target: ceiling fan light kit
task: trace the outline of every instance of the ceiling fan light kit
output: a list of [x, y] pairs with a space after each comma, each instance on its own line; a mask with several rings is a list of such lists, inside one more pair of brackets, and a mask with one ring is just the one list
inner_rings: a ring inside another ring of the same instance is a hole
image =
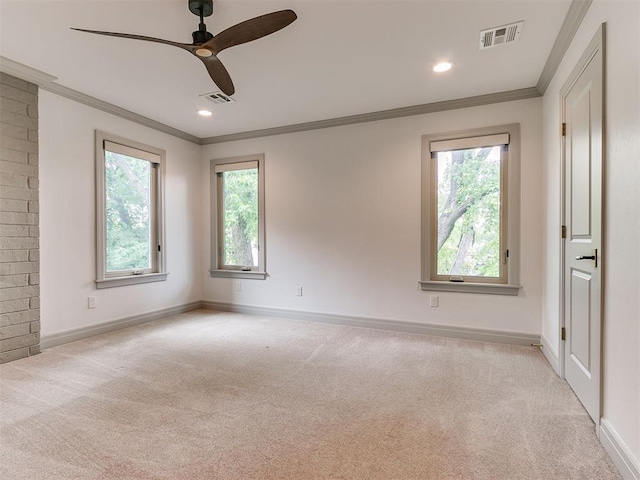
[[191, 12], [200, 18], [199, 28], [192, 33], [193, 43], [187, 44], [151, 37], [129, 34], [73, 28], [71, 29], [88, 33], [147, 41], [174, 46], [190, 52], [203, 62], [211, 78], [224, 94], [232, 96], [235, 92], [235, 88], [228, 72], [217, 56], [224, 49], [252, 41], [276, 32], [287, 26], [298, 18], [293, 10], [282, 10], [259, 16], [245, 21], [228, 28], [215, 36], [207, 31], [203, 18], [213, 14], [213, 0], [189, 0], [188, 5]]
[[196, 55], [203, 58], [209, 57], [213, 55], [213, 52], [210, 50], [204, 48], [200, 48], [195, 51], [195, 53]]

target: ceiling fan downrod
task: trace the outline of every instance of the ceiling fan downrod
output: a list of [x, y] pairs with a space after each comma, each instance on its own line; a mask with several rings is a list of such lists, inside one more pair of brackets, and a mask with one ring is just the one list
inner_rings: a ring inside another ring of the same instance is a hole
[[200, 21], [198, 30], [192, 33], [193, 43], [196, 44], [203, 44], [213, 38], [213, 35], [207, 31], [204, 21], [204, 17], [212, 15], [213, 11], [213, 1], [209, 0], [197, 1], [189, 0], [189, 10], [195, 15], [199, 16]]

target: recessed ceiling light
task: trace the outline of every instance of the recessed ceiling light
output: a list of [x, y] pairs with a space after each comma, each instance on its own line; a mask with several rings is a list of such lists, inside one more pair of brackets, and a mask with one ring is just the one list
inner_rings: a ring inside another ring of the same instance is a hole
[[437, 64], [433, 67], [433, 71], [439, 73], [447, 71], [451, 69], [453, 65], [451, 62], [442, 62]]
[[202, 110], [198, 110], [198, 114], [201, 116], [205, 117], [209, 117], [212, 116], [212, 112], [208, 110], [204, 109], [200, 109]]

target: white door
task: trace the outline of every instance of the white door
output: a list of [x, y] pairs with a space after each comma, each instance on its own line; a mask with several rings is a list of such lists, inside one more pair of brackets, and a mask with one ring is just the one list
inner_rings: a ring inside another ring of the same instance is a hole
[[566, 235], [564, 246], [564, 326], [565, 330], [564, 361], [565, 378], [597, 425], [600, 417], [600, 399], [602, 271], [603, 113], [603, 50], [604, 28], [603, 24], [562, 91], [563, 121], [565, 125], [564, 151], [565, 173], [564, 195]]

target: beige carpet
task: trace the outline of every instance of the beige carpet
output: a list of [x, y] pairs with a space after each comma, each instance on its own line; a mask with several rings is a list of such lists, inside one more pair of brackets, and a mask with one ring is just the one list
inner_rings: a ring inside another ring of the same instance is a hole
[[566, 384], [558, 378], [537, 349], [247, 316], [202, 310], [49, 349], [40, 355], [0, 366], [0, 479], [599, 479], [620, 478], [595, 436], [593, 424]]

